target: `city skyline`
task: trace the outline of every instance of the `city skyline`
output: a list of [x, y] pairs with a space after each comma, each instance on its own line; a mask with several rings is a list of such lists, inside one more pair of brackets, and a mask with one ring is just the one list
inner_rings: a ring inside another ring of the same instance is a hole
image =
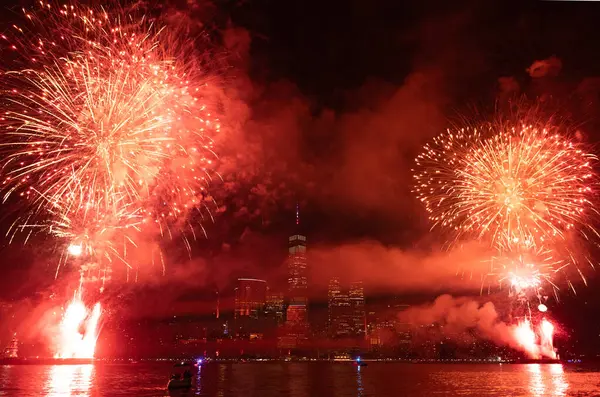
[[[214, 7], [207, 17], [193, 3], [167, 4], [150, 13], [168, 32], [178, 28], [183, 15], [190, 45], [203, 54], [197, 65], [215, 67], [214, 80], [199, 78], [197, 86], [218, 90], [211, 119], [223, 132], [214, 138], [214, 162], [211, 154], [210, 183], [189, 202], [185, 193], [173, 205], [165, 178], [150, 178], [166, 196], [142, 207], [149, 214], [140, 233], [138, 225], [118, 224], [113, 232], [132, 231], [124, 245], [107, 238], [93, 261], [84, 248], [88, 237], [109, 236], [111, 228], [92, 231], [85, 224], [70, 238], [23, 232], [1, 246], [4, 264], [0, 288], [4, 324], [0, 338], [6, 346], [17, 329], [21, 341], [42, 336], [48, 327], [38, 319], [52, 318], [56, 324], [79, 287], [86, 307], [101, 302], [107, 331], [111, 322], [191, 321], [199, 339], [223, 335], [237, 339], [242, 319], [260, 320], [259, 311], [276, 328], [298, 324], [325, 339], [334, 327], [348, 329], [341, 334], [358, 334], [361, 327], [374, 345], [385, 344], [390, 332], [405, 335], [403, 322], [392, 326], [394, 313], [434, 303], [438, 297], [452, 296], [440, 312], [462, 309], [465, 299], [476, 312], [492, 313], [500, 324], [515, 325], [527, 311], [554, 321], [556, 335], [598, 351], [598, 271], [591, 268], [600, 258], [596, 246], [576, 251], [577, 266], [564, 256], [540, 266], [544, 290], [521, 288], [536, 297], [524, 305], [518, 281], [508, 284], [498, 268], [491, 269], [487, 247], [482, 241], [459, 241], [433, 219], [413, 192], [418, 157], [424, 146], [449, 129], [523, 120], [556, 123], [573, 145], [588, 145], [592, 155], [599, 138], [597, 72], [593, 13], [542, 1], [515, 7], [505, 4], [434, 6], [368, 3], [353, 4], [349, 13], [340, 13], [339, 5], [304, 3], [291, 13], [281, 4], [270, 7], [251, 2]], [[6, 199], [0, 225], [5, 231], [18, 229], [19, 209], [30, 202], [15, 194]], [[244, 277], [264, 281], [268, 288], [257, 299], [234, 288]], [[154, 211], [171, 205], [185, 214], [164, 224]], [[27, 17], [8, 12], [1, 17], [7, 28], [29, 24]], [[8, 66], [23, 53], [10, 49], [10, 34], [0, 47]], [[176, 185], [187, 173], [180, 169], [166, 173]], [[55, 221], [53, 212], [27, 223], [36, 225]], [[339, 277], [339, 295], [330, 299], [329, 283]], [[182, 157], [189, 150], [205, 147], [181, 140]], [[262, 334], [249, 323], [241, 335]], [[127, 251], [126, 262], [110, 255], [121, 250]], [[201, 26], [215, 29], [205, 36], [197, 31]], [[194, 335], [178, 339], [193, 346]], [[179, 124], [162, 132], [187, 130]], [[22, 38], [35, 44], [32, 30]], [[447, 324], [430, 332], [450, 332]], [[362, 291], [349, 285], [356, 281], [363, 282]], [[89, 204], [98, 209], [104, 195]], [[207, 174], [185, 180], [195, 184]], [[183, 164], [173, 159], [160, 167]], [[206, 48], [201, 36], [213, 42]], [[148, 183], [142, 177], [131, 185]], [[161, 115], [162, 121], [178, 119]], [[21, 193], [35, 195], [35, 188]]]

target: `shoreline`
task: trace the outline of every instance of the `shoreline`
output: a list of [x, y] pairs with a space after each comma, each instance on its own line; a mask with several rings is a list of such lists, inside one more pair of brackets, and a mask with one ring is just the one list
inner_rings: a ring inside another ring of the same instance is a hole
[[[6, 359], [0, 359], [0, 366], [17, 365], [85, 365], [96, 364], [135, 365], [142, 364], [175, 363], [181, 361], [196, 361], [188, 359], [143, 359], [139, 360], [115, 359], [67, 359], [45, 358], [8, 358]], [[361, 362], [368, 363], [394, 363], [417, 364], [471, 364], [475, 365], [486, 364], [575, 364], [582, 363], [581, 360], [533, 359], [510, 360], [484, 359], [458, 359], [438, 360], [414, 359], [416, 360], [398, 359], [361, 359]], [[356, 364], [355, 360], [304, 359], [295, 359], [278, 358], [274, 359], [222, 359], [216, 360], [210, 359], [205, 361], [204, 365], [215, 363], [308, 363]]]

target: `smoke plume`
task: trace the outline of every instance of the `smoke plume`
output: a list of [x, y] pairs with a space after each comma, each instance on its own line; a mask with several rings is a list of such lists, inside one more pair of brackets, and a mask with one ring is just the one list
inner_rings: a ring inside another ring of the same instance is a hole
[[457, 290], [479, 290], [489, 269], [489, 262], [486, 249], [474, 243], [458, 247], [450, 251], [430, 249], [426, 250], [412, 249], [404, 250], [397, 247], [390, 247], [374, 241], [362, 241], [364, 242], [342, 244], [334, 247], [318, 246], [309, 250], [309, 260], [311, 264], [313, 284], [325, 286], [330, 278], [341, 277], [351, 280], [362, 280], [367, 291], [378, 291], [429, 292]]
[[543, 357], [556, 358], [552, 343], [552, 331], [544, 331], [543, 327], [551, 323], [543, 319], [540, 323], [539, 330], [535, 331], [528, 319], [516, 324], [507, 323], [501, 319], [493, 302], [482, 303], [469, 297], [456, 298], [446, 294], [438, 297], [433, 303], [410, 308], [398, 314], [400, 322], [409, 324], [413, 327], [437, 325], [443, 330], [440, 336], [447, 337], [459, 342], [470, 332], [474, 332], [480, 337], [491, 341], [500, 346], [507, 346], [523, 352], [533, 359]]
[[444, 336], [457, 338], [471, 330], [475, 331], [481, 337], [489, 340], [499, 345], [505, 345], [521, 350], [520, 346], [514, 337], [513, 326], [508, 324], [501, 320], [495, 306], [492, 302], [481, 303], [471, 298], [463, 297], [456, 298], [446, 294], [438, 297], [433, 303], [411, 308], [400, 313], [399, 318], [401, 322], [408, 323], [415, 327], [436, 324], [442, 326]]

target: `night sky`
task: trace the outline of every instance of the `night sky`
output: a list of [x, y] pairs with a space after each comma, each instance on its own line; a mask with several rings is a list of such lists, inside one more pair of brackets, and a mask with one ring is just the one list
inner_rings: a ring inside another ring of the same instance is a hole
[[[215, 184], [213, 193], [222, 207], [214, 224], [207, 225], [209, 239], [195, 243], [192, 260], [176, 242], [164, 244], [169, 259], [167, 275], [144, 285], [117, 287], [143, 294], [145, 307], [160, 290], [161, 308], [153, 307], [153, 315], [167, 314], [172, 303], [190, 300], [189, 295], [208, 301], [216, 289], [230, 295], [235, 277], [264, 277], [275, 287], [282, 286], [288, 235], [295, 230], [295, 205], [300, 204], [301, 229], [308, 237], [315, 297], [319, 296], [328, 277], [340, 273], [366, 282], [368, 295], [388, 294], [433, 297], [442, 292], [479, 293], [480, 282], [456, 275], [460, 258], [443, 252], [439, 236], [431, 232], [423, 210], [410, 194], [412, 160], [424, 142], [463, 119], [482, 120], [511, 103], [523, 103], [572, 122], [594, 146], [600, 137], [600, 47], [597, 27], [600, 3], [541, 1], [396, 1], [386, 0], [302, 1], [248, 0], [207, 2], [190, 0], [153, 8], [157, 16], [178, 27], [185, 26], [200, 48], [207, 48], [216, 60], [212, 66], [223, 76], [230, 127], [220, 143], [221, 170], [226, 182]], [[0, 285], [4, 298], [31, 299], [36, 291], [55, 290], [54, 270], [33, 247], [9, 247], [3, 248], [3, 278]], [[577, 297], [563, 287], [564, 300], [550, 303], [560, 319], [573, 328], [599, 330], [580, 321], [598, 310], [598, 275], [589, 268], [587, 287], [580, 283]], [[536, 61], [545, 61], [541, 70], [527, 70]], [[5, 27], [11, 18], [9, 13], [1, 18]]]

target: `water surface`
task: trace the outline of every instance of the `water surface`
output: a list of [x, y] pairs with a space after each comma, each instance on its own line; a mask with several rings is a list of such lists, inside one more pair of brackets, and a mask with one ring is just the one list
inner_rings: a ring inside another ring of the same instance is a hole
[[25, 365], [0, 366], [0, 396], [115, 396], [160, 396], [277, 397], [282, 396], [297, 397], [396, 396], [419, 397], [442, 396], [465, 396], [470, 397], [499, 396], [566, 396], [589, 397], [600, 395], [600, 368], [554, 364], [429, 364], [373, 363], [361, 368], [345, 363], [306, 362], [302, 363], [269, 362], [265, 363], [210, 363], [203, 366], [194, 381], [194, 387], [191, 391], [169, 393], [166, 388], [171, 366], [163, 364], [134, 364], [118, 365], [110, 364], [49, 366]]

